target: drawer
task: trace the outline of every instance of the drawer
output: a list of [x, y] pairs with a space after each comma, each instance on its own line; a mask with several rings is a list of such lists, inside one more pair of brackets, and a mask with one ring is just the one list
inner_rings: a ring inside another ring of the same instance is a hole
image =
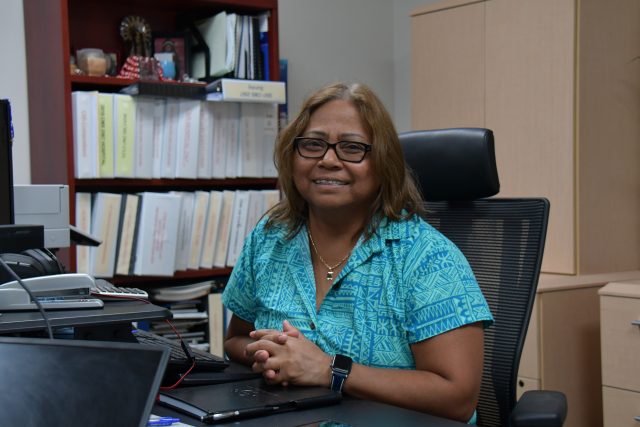
[[602, 360], [602, 384], [633, 391], [640, 391], [640, 369], [638, 369], [638, 358], [640, 354], [640, 326], [631, 323], [640, 320], [640, 299], [615, 296], [602, 295], [600, 300], [601, 304], [601, 338]]
[[[603, 386], [603, 427], [640, 427], [640, 393]], [[637, 421], [635, 417], [639, 417]]]
[[540, 390], [540, 380], [536, 379], [519, 376], [516, 391], [516, 400], [519, 400], [523, 393], [527, 391], [534, 390]]

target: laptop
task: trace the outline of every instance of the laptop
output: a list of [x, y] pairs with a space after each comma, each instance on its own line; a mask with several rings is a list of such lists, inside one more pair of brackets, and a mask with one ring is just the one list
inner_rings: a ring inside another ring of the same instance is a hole
[[193, 417], [202, 422], [209, 424], [220, 422], [228, 422], [243, 418], [262, 416], [284, 412], [324, 406], [340, 403], [342, 394], [323, 387], [270, 386], [261, 378], [248, 380], [196, 387], [180, 388], [160, 393], [158, 400], [160, 404]]
[[169, 355], [169, 350], [152, 348], [130, 343], [63, 340], [52, 340], [41, 338], [0, 338], [0, 370], [2, 376], [0, 396], [1, 422], [2, 426], [39, 426], [43, 425], [79, 427], [96, 426], [146, 426], [155, 400]]

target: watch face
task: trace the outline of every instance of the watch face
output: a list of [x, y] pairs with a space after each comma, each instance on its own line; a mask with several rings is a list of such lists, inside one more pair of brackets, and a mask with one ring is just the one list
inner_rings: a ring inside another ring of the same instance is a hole
[[349, 372], [350, 372], [351, 367], [352, 363], [352, 359], [346, 356], [337, 354], [334, 357], [333, 363], [332, 364], [332, 368], [337, 369], [343, 370]]

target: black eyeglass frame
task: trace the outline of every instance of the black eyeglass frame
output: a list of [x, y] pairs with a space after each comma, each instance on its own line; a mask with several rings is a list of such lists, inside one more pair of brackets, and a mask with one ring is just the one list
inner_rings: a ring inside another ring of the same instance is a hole
[[[339, 160], [351, 163], [361, 163], [365, 158], [367, 153], [371, 151], [372, 147], [371, 144], [367, 144], [362, 142], [345, 140], [334, 142], [336, 143], [330, 143], [322, 138], [312, 137], [296, 137], [294, 140], [294, 145], [298, 154], [303, 158], [316, 159], [320, 159], [324, 157], [330, 148], [333, 149]], [[354, 144], [363, 147], [362, 156], [361, 160], [351, 160], [342, 158], [337, 148], [337, 146], [344, 143]], [[323, 142], [326, 146], [324, 151], [320, 154], [312, 156], [302, 154], [299, 147], [299, 143], [305, 140], [314, 140]]]

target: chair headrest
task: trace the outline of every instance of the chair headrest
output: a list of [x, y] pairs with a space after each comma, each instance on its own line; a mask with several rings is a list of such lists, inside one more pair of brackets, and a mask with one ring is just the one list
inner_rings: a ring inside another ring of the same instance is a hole
[[477, 128], [454, 128], [450, 129], [427, 130], [403, 132], [398, 135], [403, 149], [406, 163], [412, 170], [421, 187], [425, 201], [449, 200], [470, 200], [492, 196], [498, 193], [500, 188], [495, 157], [493, 132], [489, 129]]

